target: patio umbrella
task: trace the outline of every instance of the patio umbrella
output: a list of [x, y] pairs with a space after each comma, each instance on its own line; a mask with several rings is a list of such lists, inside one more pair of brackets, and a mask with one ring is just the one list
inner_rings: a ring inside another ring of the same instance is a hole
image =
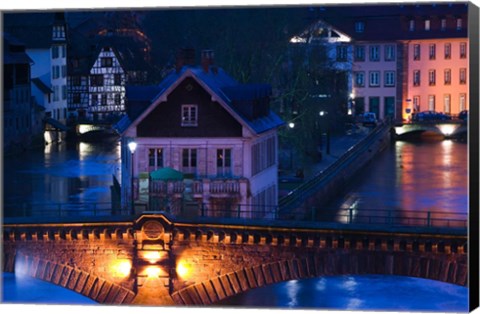
[[165, 167], [152, 172], [150, 174], [151, 179], [154, 180], [168, 181], [175, 180], [183, 180], [183, 174], [180, 172], [174, 169], [169, 167]]

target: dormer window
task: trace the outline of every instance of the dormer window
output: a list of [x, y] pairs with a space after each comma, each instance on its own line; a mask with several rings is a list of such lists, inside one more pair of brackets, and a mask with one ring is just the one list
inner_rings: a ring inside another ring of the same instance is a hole
[[414, 19], [410, 19], [409, 22], [409, 31], [414, 31], [415, 29], [415, 21]]
[[365, 28], [365, 23], [360, 21], [359, 21], [355, 23], [355, 32], [358, 33], [363, 33]]
[[445, 31], [447, 27], [447, 20], [444, 18], [442, 18], [441, 21], [441, 31]]
[[430, 19], [426, 19], [425, 22], [425, 31], [430, 31], [430, 25], [431, 27]]
[[462, 20], [461, 18], [457, 18], [456, 21], [456, 28], [457, 30], [461, 30], [462, 28]]
[[198, 106], [196, 105], [182, 105], [181, 109], [182, 113], [181, 126], [184, 127], [194, 127], [198, 126]]

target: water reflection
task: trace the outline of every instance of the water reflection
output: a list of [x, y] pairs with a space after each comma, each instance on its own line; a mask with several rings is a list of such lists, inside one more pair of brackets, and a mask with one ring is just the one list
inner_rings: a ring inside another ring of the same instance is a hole
[[[363, 214], [370, 210], [395, 210], [399, 218], [410, 219], [410, 224], [424, 225], [428, 219], [439, 222], [443, 219], [442, 223], [456, 223], [456, 219], [464, 218], [468, 208], [468, 163], [467, 144], [448, 140], [430, 142], [397, 142], [378, 155], [373, 162], [360, 172], [347, 188], [345, 195], [330, 205], [332, 209], [337, 208], [352, 209], [353, 216]], [[344, 216], [339, 219], [340, 222], [348, 222], [349, 217]], [[385, 211], [384, 216], [389, 214]]]
[[92, 202], [109, 203], [111, 199], [110, 187], [113, 181], [112, 176], [120, 177], [120, 149], [118, 141], [102, 143], [62, 143], [46, 145], [44, 149], [29, 151], [20, 155], [4, 156], [4, 204], [20, 204], [71, 203]]
[[463, 312], [468, 310], [468, 289], [464, 287], [426, 279], [398, 276], [368, 275], [356, 275], [354, 276], [327, 276], [320, 278], [314, 278], [283, 282], [251, 290], [221, 301], [218, 305], [245, 306], [249, 307], [292, 308], [310, 308], [330, 310], [371, 310], [394, 311], [420, 311]]

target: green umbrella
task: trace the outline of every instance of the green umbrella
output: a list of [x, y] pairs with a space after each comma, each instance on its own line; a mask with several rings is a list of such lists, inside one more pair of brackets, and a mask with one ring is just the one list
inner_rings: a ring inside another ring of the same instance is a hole
[[169, 167], [165, 167], [157, 170], [150, 173], [150, 176], [152, 180], [160, 180], [164, 181], [177, 180], [183, 180], [183, 174], [180, 172], [174, 169]]

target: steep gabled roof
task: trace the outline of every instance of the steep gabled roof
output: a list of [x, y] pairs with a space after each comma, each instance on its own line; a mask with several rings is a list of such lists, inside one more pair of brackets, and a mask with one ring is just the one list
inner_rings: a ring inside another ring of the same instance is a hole
[[[195, 67], [185, 66], [179, 71], [173, 70], [158, 86], [158, 93], [152, 100], [150, 106], [136, 117], [122, 119], [121, 128], [119, 124], [119, 130], [123, 135], [129, 128], [135, 127], [151, 112], [161, 103], [167, 100], [168, 95], [185, 79], [189, 77], [193, 78], [198, 83], [212, 96], [212, 100], [216, 101], [242, 125], [246, 127], [255, 134], [259, 134], [278, 127], [284, 124], [283, 120], [270, 110], [264, 115], [251, 119], [247, 117], [233, 104], [233, 100], [228, 97], [224, 90], [233, 87], [240, 87], [243, 86], [231, 77], [221, 68], [217, 68], [213, 71], [206, 72], [202, 67]], [[128, 120], [133, 120], [130, 124]]]

